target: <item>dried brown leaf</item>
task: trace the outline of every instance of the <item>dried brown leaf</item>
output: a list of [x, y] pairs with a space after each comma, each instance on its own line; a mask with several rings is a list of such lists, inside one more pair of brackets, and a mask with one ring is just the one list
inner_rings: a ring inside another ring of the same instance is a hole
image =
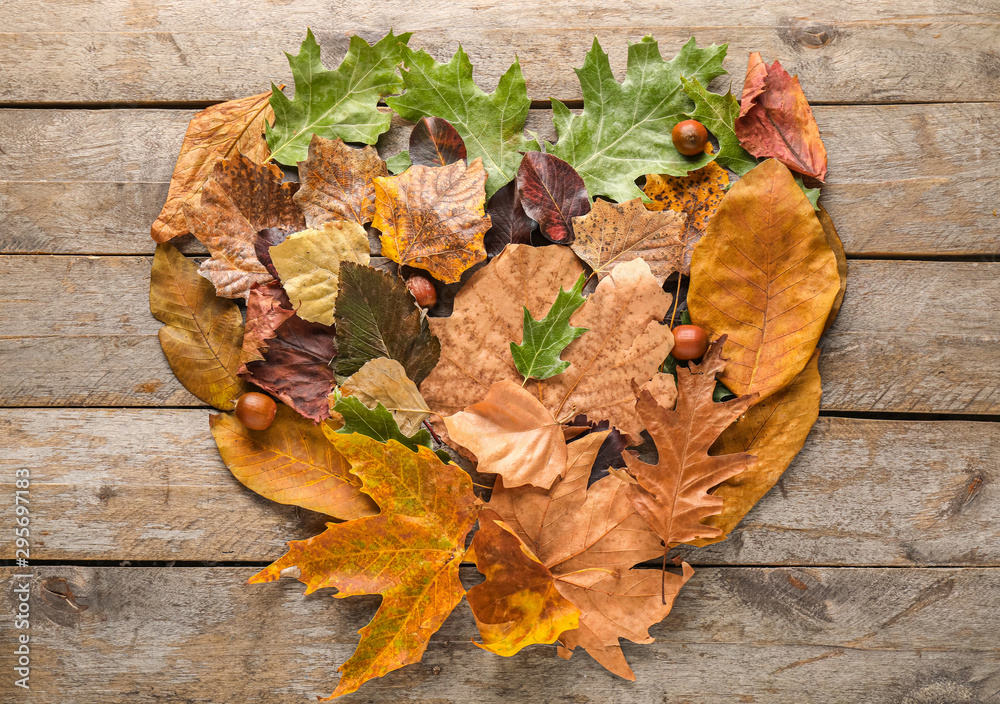
[[324, 223], [344, 220], [363, 225], [370, 223], [375, 215], [375, 195], [374, 178], [389, 176], [385, 162], [380, 158], [375, 148], [370, 146], [359, 149], [348, 146], [339, 138], [332, 140], [314, 134], [310, 143], [308, 158], [299, 164], [301, 188], [293, 197], [301, 209], [310, 228], [317, 228]]
[[369, 409], [375, 409], [380, 402], [391, 414], [403, 435], [412, 436], [419, 428], [422, 422], [430, 416], [431, 412], [413, 381], [408, 378], [404, 366], [395, 360], [382, 357], [371, 360], [363, 365], [360, 370], [344, 381], [340, 388], [344, 395], [356, 397]]

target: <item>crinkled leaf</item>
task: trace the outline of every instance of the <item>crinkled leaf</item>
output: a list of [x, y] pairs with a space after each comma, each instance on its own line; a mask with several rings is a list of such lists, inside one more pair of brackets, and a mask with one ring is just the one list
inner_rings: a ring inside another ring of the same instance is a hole
[[327, 439], [321, 428], [283, 404], [279, 404], [274, 421], [268, 429], [260, 431], [247, 429], [231, 414], [211, 415], [210, 426], [222, 459], [237, 479], [251, 490], [272, 501], [294, 505], [344, 520], [377, 514], [377, 508], [370, 498], [362, 492], [359, 480], [351, 475], [349, 465]]
[[739, 175], [743, 175], [758, 164], [758, 160], [741, 146], [735, 131], [734, 123], [739, 114], [740, 105], [730, 91], [723, 95], [709, 92], [698, 79], [682, 77], [681, 81], [684, 91], [694, 104], [694, 108], [686, 113], [687, 118], [700, 121], [718, 141], [719, 149], [714, 163], [729, 169]]
[[188, 125], [171, 181], [165, 204], [151, 229], [152, 238], [160, 243], [189, 232], [184, 213], [185, 203], [196, 204], [202, 188], [212, 173], [216, 163], [240, 153], [253, 162], [264, 163], [270, 158], [270, 152], [263, 137], [264, 126], [274, 115], [268, 103], [272, 91], [211, 106], [195, 114]]
[[297, 566], [307, 594], [322, 588], [337, 588], [336, 599], [361, 594], [380, 594], [383, 599], [372, 621], [360, 631], [361, 637], [354, 654], [339, 668], [343, 675], [331, 697], [350, 693], [369, 680], [421, 659], [430, 639], [466, 593], [459, 580], [459, 569], [465, 550], [465, 537], [477, 519], [470, 477], [461, 468], [444, 463], [425, 447], [415, 453], [394, 441], [384, 444], [358, 433], [331, 437], [334, 447], [350, 464], [352, 473], [363, 482], [363, 490], [378, 504], [380, 514], [328, 526], [325, 532], [306, 541], [292, 541], [286, 555], [250, 579], [251, 584], [277, 580], [284, 569]]
[[408, 377], [418, 384], [424, 380], [437, 363], [440, 355], [440, 343], [431, 333], [427, 322], [402, 280], [378, 270], [352, 263], [343, 263], [340, 274], [340, 288], [337, 299], [337, 339], [339, 351], [335, 364], [337, 374], [343, 377], [354, 375], [368, 361], [381, 357], [397, 360], [404, 368]]
[[569, 324], [570, 317], [587, 301], [581, 294], [586, 278], [582, 273], [571, 290], [561, 289], [545, 317], [536, 321], [525, 306], [524, 313], [522, 343], [511, 343], [511, 355], [518, 370], [525, 379], [533, 378], [543, 380], [564, 372], [570, 366], [569, 362], [561, 359], [561, 355], [568, 345], [586, 332], [586, 328], [574, 327]]
[[682, 236], [686, 221], [685, 215], [669, 210], [655, 212], [646, 208], [639, 198], [619, 204], [598, 199], [589, 215], [573, 219], [577, 239], [571, 246], [574, 252], [590, 265], [600, 280], [608, 276], [613, 268], [619, 264], [640, 258], [647, 263], [656, 280], [662, 285], [669, 275], [683, 268], [686, 249]]
[[431, 413], [414, 382], [407, 377], [406, 371], [398, 361], [386, 358], [376, 358], [364, 364], [360, 370], [344, 381], [340, 388], [343, 394], [357, 398], [369, 409], [375, 409], [379, 403], [390, 412], [404, 435], [411, 436]]
[[293, 198], [301, 209], [310, 228], [317, 228], [325, 222], [348, 220], [361, 226], [370, 223], [375, 215], [375, 199], [374, 178], [388, 175], [386, 164], [379, 156], [374, 147], [369, 146], [359, 149], [348, 146], [340, 139], [330, 140], [314, 134], [309, 145], [308, 158], [298, 165], [301, 187]]
[[359, 36], [352, 36], [347, 53], [339, 67], [331, 71], [326, 69], [321, 62], [319, 45], [309, 29], [297, 56], [286, 53], [295, 82], [295, 96], [290, 99], [274, 86], [270, 102], [275, 114], [274, 124], [265, 130], [272, 158], [279, 163], [292, 166], [307, 159], [309, 146], [313, 133], [329, 139], [339, 138], [345, 141], [372, 144], [390, 127], [390, 114], [377, 109], [379, 98], [402, 90], [402, 81], [396, 70], [401, 60], [400, 49], [411, 38], [409, 33], [394, 36], [392, 31], [372, 46]]
[[339, 286], [340, 263], [348, 261], [367, 266], [369, 262], [369, 242], [365, 229], [355, 221], [325, 222], [316, 229], [308, 229], [289, 235], [282, 243], [270, 249], [271, 259], [286, 292], [298, 316], [307, 321], [333, 325], [335, 318], [335, 307]]
[[416, 51], [403, 46], [404, 69], [402, 75], [406, 89], [402, 96], [387, 98], [388, 105], [402, 117], [415, 122], [424, 117], [435, 116], [448, 121], [463, 139], [470, 159], [481, 158], [489, 176], [485, 187], [487, 198], [514, 178], [521, 159], [520, 151], [539, 150], [537, 141], [524, 138], [524, 125], [530, 105], [525, 82], [517, 61], [502, 75], [495, 91], [487, 96], [473, 81], [471, 62], [461, 46], [447, 64], [439, 63], [423, 50]]
[[211, 283], [199, 276], [196, 265], [170, 244], [161, 244], [156, 247], [150, 282], [150, 309], [155, 318], [165, 324], [159, 331], [160, 344], [175, 375], [189, 391], [203, 401], [221, 410], [232, 410], [236, 400], [248, 388], [237, 376], [244, 333], [242, 315], [235, 303], [216, 296]]
[[[414, 451], [421, 447], [432, 448], [430, 433], [424, 428], [408, 436], [403, 434], [392, 415], [381, 403], [376, 403], [375, 408], [369, 408], [358, 398], [341, 395], [338, 390], [329, 398], [330, 410], [338, 415], [339, 419], [332, 418], [323, 424], [323, 431], [331, 440], [336, 433], [344, 434], [359, 433], [384, 443], [393, 440]], [[445, 463], [451, 460], [447, 452], [441, 450], [436, 452]]]
[[626, 76], [623, 83], [618, 83], [612, 73], [608, 57], [595, 39], [582, 68], [576, 71], [582, 87], [585, 110], [576, 116], [561, 102], [553, 99], [553, 118], [559, 139], [546, 150], [568, 162], [582, 177], [591, 196], [606, 196], [620, 203], [644, 196], [635, 184], [637, 178], [651, 172], [682, 176], [712, 161], [714, 156], [703, 154], [693, 157], [682, 156], [672, 144], [671, 129], [693, 109], [693, 103], [682, 90], [681, 77], [696, 78], [706, 84], [723, 73], [722, 62], [728, 45], [697, 48], [693, 38], [687, 42], [675, 58], [668, 62], [662, 61], [656, 40], [649, 36], [629, 46]]
[[460, 134], [448, 121], [438, 117], [422, 117], [414, 126], [410, 134], [408, 155], [411, 163], [427, 166], [444, 166], [467, 158], [467, 150]]
[[295, 313], [279, 282], [272, 281], [266, 284], [256, 284], [250, 288], [247, 304], [247, 314], [239, 372], [244, 372], [246, 363], [253, 361], [260, 361], [264, 359], [262, 355], [267, 348], [267, 342], [275, 336], [277, 328]]
[[729, 190], [693, 255], [688, 302], [691, 319], [715, 336], [729, 335], [724, 352], [729, 362], [719, 380], [738, 395], [759, 393], [761, 400], [788, 384], [802, 371], [816, 346], [840, 286], [836, 259], [812, 207], [786, 167], [772, 158], [751, 171]]
[[583, 180], [567, 162], [552, 155], [539, 152], [527, 152], [519, 166], [516, 179], [518, 196], [525, 213], [538, 223], [542, 235], [551, 242], [568, 244], [574, 240], [573, 219], [590, 212], [591, 202]]
[[484, 238], [484, 244], [489, 258], [499, 254], [507, 244], [530, 244], [532, 231], [536, 224], [525, 212], [520, 199], [516, 179], [498, 189], [489, 200], [486, 211], [491, 221], [491, 225]]
[[256, 256], [255, 247], [258, 232], [266, 228], [276, 228], [285, 232], [302, 230], [306, 223], [292, 198], [299, 185], [295, 183], [281, 183], [282, 171], [274, 165], [258, 165], [239, 153], [230, 159], [217, 162], [211, 176], [203, 187], [199, 205], [185, 204], [184, 209], [190, 231], [204, 244], [212, 256], [201, 265], [200, 273], [214, 283], [218, 295], [229, 298], [246, 298], [252, 285], [272, 281], [272, 276]]

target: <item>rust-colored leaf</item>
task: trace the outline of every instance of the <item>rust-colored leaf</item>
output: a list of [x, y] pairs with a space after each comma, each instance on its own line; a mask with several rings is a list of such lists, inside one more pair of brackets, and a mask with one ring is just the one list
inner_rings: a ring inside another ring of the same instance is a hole
[[201, 265], [200, 273], [214, 283], [218, 295], [228, 298], [247, 298], [252, 284], [272, 281], [272, 276], [258, 259], [254, 249], [258, 231], [267, 228], [276, 228], [289, 232], [305, 229], [305, 222], [292, 197], [298, 187], [297, 183], [281, 183], [282, 171], [274, 165], [259, 165], [239, 153], [231, 158], [218, 162], [203, 188], [199, 204], [186, 203], [184, 209], [189, 229], [206, 247], [213, 256]]
[[443, 166], [466, 159], [467, 155], [465, 144], [457, 130], [446, 120], [436, 117], [423, 117], [414, 125], [409, 138], [409, 155], [412, 164], [428, 166]]
[[583, 180], [568, 163], [550, 154], [533, 151], [525, 154], [519, 166], [516, 179], [518, 195], [525, 213], [539, 224], [541, 234], [551, 242], [568, 244], [574, 241], [574, 218], [585, 215], [591, 208], [591, 202]]
[[735, 130], [742, 146], [757, 158], [774, 157], [794, 171], [824, 181], [827, 173], [827, 155], [811, 110], [797, 78], [789, 75], [776, 59], [769, 67], [762, 59], [760, 53], [754, 51], [750, 55], [739, 115], [735, 122]]
[[263, 360], [262, 354], [267, 348], [267, 341], [275, 337], [277, 328], [295, 313], [279, 282], [272, 281], [265, 284], [255, 284], [250, 289], [247, 305], [247, 314], [239, 372], [244, 373], [246, 363]]
[[459, 579], [459, 567], [465, 552], [465, 537], [477, 519], [470, 477], [459, 466], [444, 463], [427, 447], [414, 452], [393, 440], [385, 444], [357, 433], [330, 437], [335, 449], [350, 463], [352, 473], [362, 481], [362, 489], [378, 506], [380, 514], [329, 526], [323, 534], [304, 541], [292, 541], [286, 555], [250, 579], [251, 584], [275, 581], [286, 568], [297, 567], [307, 594], [329, 586], [337, 589], [336, 599], [362, 594], [380, 594], [383, 599], [372, 621], [360, 631], [361, 637], [354, 654], [339, 669], [343, 674], [331, 698], [352, 692], [365, 682], [421, 659], [430, 639], [465, 594]]
[[650, 210], [673, 210], [687, 215], [679, 237], [684, 247], [680, 273], [689, 276], [691, 258], [695, 246], [704, 234], [710, 220], [714, 215], [729, 186], [728, 172], [712, 161], [703, 168], [693, 171], [686, 177], [676, 177], [668, 175], [647, 174], [644, 192], [652, 201], [645, 205]]
[[639, 483], [629, 485], [628, 492], [637, 510], [666, 544], [685, 542], [704, 537], [713, 538], [721, 533], [719, 528], [702, 524], [703, 519], [721, 512], [723, 500], [708, 493], [714, 486], [744, 471], [753, 458], [744, 452], [709, 457], [709, 449], [721, 433], [755, 401], [754, 395], [716, 403], [713, 399], [717, 373], [723, 369], [725, 362], [721, 356], [722, 344], [715, 342], [700, 363], [677, 368], [678, 396], [675, 410], [663, 407], [647, 391], [640, 392], [636, 408], [656, 446], [658, 453], [658, 464], [648, 464], [629, 454], [624, 455], [628, 471]]
[[293, 198], [301, 209], [310, 228], [317, 228], [324, 223], [344, 220], [363, 225], [370, 223], [375, 216], [375, 194], [374, 179], [389, 175], [385, 162], [379, 156], [375, 148], [370, 146], [359, 149], [348, 146], [339, 138], [332, 140], [314, 134], [310, 143], [308, 158], [299, 164], [299, 174], [302, 186]]
[[682, 270], [686, 247], [681, 235], [684, 231], [686, 215], [669, 210], [655, 212], [647, 209], [639, 198], [619, 204], [598, 200], [589, 214], [573, 220], [576, 238], [571, 247], [595, 272], [599, 279], [604, 279], [617, 264], [641, 258], [645, 260], [660, 286], [672, 272]]
[[327, 439], [321, 427], [306, 419], [284, 404], [279, 404], [275, 419], [267, 430], [256, 431], [245, 428], [233, 414], [211, 415], [210, 425], [222, 459], [237, 479], [251, 490], [272, 501], [294, 505], [344, 520], [374, 515], [379, 511], [373, 502], [361, 489], [360, 481], [350, 473], [350, 466]]
[[818, 417], [821, 397], [821, 387], [818, 365], [818, 349], [805, 368], [790, 385], [750, 409], [723, 432], [712, 448], [713, 454], [726, 455], [745, 452], [757, 457], [757, 461], [744, 471], [722, 482], [712, 493], [723, 500], [722, 512], [706, 519], [706, 525], [718, 528], [723, 533], [713, 538], [691, 541], [692, 545], [702, 546], [723, 540], [751, 509], [779, 479], [803, 446], [810, 431]]
[[376, 214], [373, 226], [381, 232], [382, 254], [400, 264], [424, 269], [445, 283], [457, 283], [465, 270], [486, 258], [483, 238], [490, 225], [490, 218], [484, 215], [486, 173], [479, 158], [467, 166], [463, 160], [440, 168], [414, 165], [400, 175], [375, 179], [376, 199]]
[[[570, 325], [589, 330], [565, 348], [562, 359], [571, 363], [567, 371], [542, 381], [530, 380], [525, 386], [558, 421], [586, 413], [591, 420], [606, 420], [634, 438], [641, 434], [642, 424], [635, 412], [632, 382], [642, 385], [654, 380], [658, 391], [669, 392], [669, 382], [653, 377], [674, 342], [668, 327], [661, 324], [672, 299], [661, 288], [645, 263], [638, 259], [618, 265], [570, 320]], [[482, 400], [493, 383], [508, 380], [521, 384], [522, 379], [510, 354], [510, 343], [522, 343], [523, 308], [536, 320], [545, 316], [561, 288], [571, 289], [583, 267], [569, 248], [512, 245], [471, 277], [456, 297], [454, 311], [450, 318], [430, 318], [431, 329], [441, 342], [441, 360], [420, 387], [430, 409], [444, 417]]]
[[159, 331], [160, 344], [175, 375], [189, 391], [203, 401], [221, 410], [233, 410], [236, 399], [248, 388], [237, 376], [244, 330], [242, 316], [237, 306], [231, 301], [217, 297], [210, 283], [198, 275], [197, 267], [170, 243], [157, 246], [152, 269], [150, 287], [150, 309], [155, 318], [165, 324]]
[[836, 259], [814, 210], [786, 167], [771, 158], [752, 170], [730, 189], [709, 225], [708, 232], [695, 249], [687, 301], [692, 321], [708, 330], [714, 336], [728, 335], [724, 353], [729, 362], [720, 377], [723, 384], [738, 395], [757, 393], [762, 400], [788, 384], [804, 368], [818, 342], [840, 286]]
[[217, 104], [195, 114], [189, 123], [172, 177], [165, 204], [151, 229], [152, 238], [160, 244], [189, 232], [184, 213], [185, 204], [196, 204], [204, 184], [210, 177], [217, 162], [235, 156], [238, 152], [255, 163], [262, 164], [269, 160], [270, 151], [263, 136], [264, 126], [274, 115], [269, 103], [271, 90], [261, 94]]

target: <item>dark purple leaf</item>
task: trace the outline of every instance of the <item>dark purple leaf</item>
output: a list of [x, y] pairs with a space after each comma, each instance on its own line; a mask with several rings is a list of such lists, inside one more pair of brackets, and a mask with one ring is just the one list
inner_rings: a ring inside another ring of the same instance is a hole
[[423, 117], [415, 125], [410, 135], [409, 144], [409, 153], [412, 164], [422, 165], [434, 167], [443, 166], [466, 159], [467, 153], [463, 140], [455, 128], [446, 120], [436, 117]]
[[258, 231], [254, 242], [255, 254], [260, 262], [275, 279], [281, 280], [273, 264], [269, 251], [270, 247], [275, 246], [283, 242], [286, 238], [293, 230], [277, 228], [266, 228]]
[[591, 203], [583, 180], [568, 163], [554, 156], [538, 152], [528, 152], [524, 156], [517, 173], [516, 182], [522, 206], [527, 215], [538, 222], [542, 234], [551, 242], [567, 245], [574, 240], [571, 218], [587, 214], [591, 208]]
[[267, 350], [263, 352], [263, 361], [253, 361], [248, 363], [241, 377], [274, 395], [302, 415], [317, 422], [329, 417], [328, 397], [335, 385], [335, 378], [330, 363], [336, 354], [335, 332], [333, 327], [306, 321], [294, 314], [277, 328], [275, 337], [267, 341]]
[[516, 181], [511, 181], [496, 192], [490, 199], [487, 206], [487, 213], [491, 219], [491, 227], [485, 234], [485, 245], [489, 258], [498, 255], [506, 244], [530, 244], [532, 231], [536, 223], [524, 212], [518, 192]]
[[[626, 467], [622, 454], [626, 447], [626, 437], [615, 427], [602, 444], [592, 467], [589, 485], [608, 474], [608, 468], [613, 467], [618, 469]], [[590, 433], [607, 430], [610, 426], [607, 420], [596, 422], [589, 421], [586, 415], [578, 415], [568, 424], [572, 427], [586, 427], [587, 431], [574, 438], [575, 441]]]

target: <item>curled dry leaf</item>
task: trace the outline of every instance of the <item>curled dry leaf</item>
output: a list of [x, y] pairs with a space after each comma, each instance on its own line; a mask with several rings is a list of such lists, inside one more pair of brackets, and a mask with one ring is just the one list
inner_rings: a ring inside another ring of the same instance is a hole
[[436, 117], [423, 117], [414, 125], [409, 138], [409, 156], [412, 164], [428, 166], [443, 166], [466, 159], [467, 155], [465, 144], [457, 130], [446, 120]]
[[184, 213], [185, 204], [195, 204], [203, 186], [212, 173], [216, 163], [240, 153], [255, 163], [264, 163], [269, 159], [270, 151], [263, 136], [265, 125], [274, 115], [268, 103], [272, 91], [211, 106], [195, 114], [189, 122], [173, 174], [165, 203], [151, 229], [151, 235], [156, 242], [161, 243], [189, 232]]
[[274, 165], [259, 166], [239, 153], [230, 159], [218, 162], [203, 188], [199, 205], [185, 204], [185, 213], [190, 230], [206, 247], [213, 256], [201, 265], [200, 273], [214, 283], [218, 295], [228, 298], [247, 298], [252, 284], [269, 282], [273, 277], [256, 257], [255, 246], [258, 232], [266, 228], [276, 228], [286, 231], [296, 231], [305, 228], [304, 220], [292, 197], [298, 187], [296, 183], [281, 183], [282, 171]]
[[239, 372], [243, 373], [247, 362], [264, 360], [262, 354], [267, 348], [267, 341], [275, 337], [277, 328], [295, 313], [279, 282], [272, 281], [265, 284], [256, 284], [251, 287], [247, 303], [247, 314]]
[[297, 567], [308, 594], [322, 588], [336, 587], [336, 599], [361, 594], [380, 594], [383, 599], [372, 621], [360, 630], [361, 638], [353, 655], [339, 669], [343, 674], [331, 698], [355, 691], [364, 682], [421, 659], [430, 639], [466, 593], [459, 579], [459, 569], [465, 550], [465, 537], [477, 519], [470, 477], [458, 466], [444, 463], [426, 447], [414, 453], [393, 440], [386, 444], [356, 433], [330, 437], [335, 449], [350, 463], [351, 470], [380, 509], [380, 514], [329, 526], [325, 532], [306, 541], [292, 541], [286, 555], [250, 579], [251, 584], [277, 580], [284, 569]]
[[306, 419], [285, 405], [279, 404], [275, 419], [268, 429], [261, 431], [248, 430], [231, 414], [211, 415], [210, 425], [222, 459], [236, 478], [251, 490], [272, 501], [298, 506], [344, 520], [377, 514], [375, 503], [361, 489], [360, 481], [351, 475], [348, 463], [327, 439], [321, 427]]
[[797, 77], [790, 76], [777, 60], [769, 67], [762, 59], [759, 52], [750, 53], [739, 116], [735, 122], [735, 131], [743, 147], [756, 157], [774, 157], [794, 171], [824, 181], [827, 173], [827, 155], [810, 107], [802, 91]]
[[840, 285], [836, 259], [812, 207], [786, 167], [772, 158], [751, 171], [730, 189], [709, 225], [708, 232], [695, 249], [688, 299], [691, 320], [715, 336], [728, 335], [724, 353], [729, 361], [720, 381], [737, 395], [758, 393], [761, 400], [790, 383], [807, 363], [821, 335]]
[[233, 410], [237, 398], [248, 389], [237, 376], [244, 330], [242, 316], [235, 303], [216, 296], [211, 283], [198, 275], [197, 266], [170, 244], [157, 245], [152, 268], [150, 291], [150, 309], [155, 318], [165, 324], [159, 331], [160, 344], [175, 375], [189, 391], [203, 401], [221, 410]]
[[369, 146], [359, 149], [348, 146], [339, 138], [331, 140], [313, 134], [309, 147], [308, 158], [298, 165], [301, 187], [293, 198], [301, 209], [310, 228], [317, 228], [325, 222], [346, 221], [364, 225], [373, 221], [375, 211], [375, 199], [374, 178], [388, 176], [386, 165], [374, 147]]
[[457, 283], [465, 270], [486, 258], [483, 237], [490, 224], [489, 218], [484, 216], [486, 174], [478, 158], [467, 166], [463, 161], [439, 168], [414, 165], [400, 175], [375, 179], [376, 197], [376, 214], [373, 226], [381, 232], [382, 254], [400, 264], [424, 269], [445, 283]]
[[369, 409], [375, 409], [380, 403], [389, 411], [403, 434], [409, 436], [416, 432], [422, 422], [430, 416], [430, 410], [414, 383], [407, 377], [405, 369], [398, 361], [382, 357], [370, 360], [357, 372], [344, 381], [340, 388], [343, 394], [357, 398]]
[[539, 224], [541, 234], [551, 242], [568, 244], [574, 241], [574, 218], [585, 215], [591, 208], [591, 202], [583, 180], [568, 163], [552, 155], [539, 152], [526, 152], [518, 170], [516, 180], [518, 196], [525, 213]]
[[[566, 372], [542, 381], [529, 380], [525, 386], [558, 419], [583, 413], [594, 420], [606, 420], [635, 438], [643, 429], [635, 410], [632, 382], [642, 385], [651, 380], [674, 342], [669, 328], [660, 322], [668, 311], [671, 298], [660, 287], [644, 262], [638, 259], [619, 265], [597, 288], [570, 320], [572, 326], [588, 328], [588, 332], [567, 346], [561, 358], [571, 364]], [[521, 343], [524, 307], [535, 320], [545, 316], [561, 288], [571, 288], [583, 270], [578, 260], [568, 248], [513, 245], [472, 276], [456, 297], [454, 312], [449, 318], [431, 319], [431, 328], [441, 341], [441, 361], [420, 388], [432, 411], [446, 417], [482, 399], [494, 382], [508, 380], [520, 383], [521, 377], [510, 354], [510, 342]]]
[[823, 206], [818, 206], [817, 215], [822, 227], [828, 244], [834, 253], [836, 260], [840, 286], [831, 308], [830, 313], [825, 324], [824, 331], [832, 325], [838, 314], [843, 302], [846, 292], [848, 264], [843, 244], [831, 218]]
[[339, 288], [339, 275], [341, 262], [348, 261], [367, 266], [369, 262], [369, 242], [365, 229], [356, 222], [341, 221], [337, 222], [326, 222], [317, 229], [307, 229], [290, 235], [280, 244], [270, 249], [270, 256], [287, 294], [299, 317], [307, 321], [330, 325], [334, 324], [336, 300]]
[[757, 461], [744, 471], [722, 482], [712, 493], [724, 501], [721, 513], [709, 517], [705, 523], [718, 529], [723, 533], [713, 538], [690, 541], [693, 545], [702, 546], [723, 540], [751, 509], [779, 479], [803, 446], [810, 431], [818, 417], [821, 397], [821, 384], [818, 369], [818, 349], [805, 368], [788, 386], [751, 408], [724, 431], [712, 448], [714, 454], [726, 456], [736, 453], [748, 453], [757, 457]]
[[516, 179], [502, 187], [488, 200], [487, 211], [491, 221], [491, 225], [484, 238], [484, 244], [489, 258], [499, 254], [507, 244], [530, 244], [532, 231], [536, 223], [525, 213], [518, 194]]
[[573, 219], [577, 239], [571, 246], [581, 259], [588, 263], [601, 280], [618, 264], [640, 258], [646, 262], [660, 286], [671, 273], [682, 270], [687, 249], [681, 236], [685, 229], [686, 215], [670, 210], [649, 211], [638, 198], [619, 204], [598, 200], [589, 215]]
[[639, 483], [629, 486], [628, 493], [637, 510], [666, 544], [686, 542], [703, 537], [714, 538], [721, 533], [719, 528], [702, 524], [705, 518], [721, 512], [723, 500], [707, 493], [716, 485], [744, 471], [754, 458], [744, 452], [709, 457], [709, 449], [720, 434], [755, 401], [754, 395], [723, 402], [713, 401], [717, 373], [726, 365], [721, 356], [722, 345], [716, 341], [705, 355], [701, 364], [677, 368], [678, 397], [675, 410], [663, 407], [646, 391], [640, 392], [636, 408], [656, 446], [658, 453], [658, 464], [648, 464], [629, 454], [624, 455], [628, 471]]

